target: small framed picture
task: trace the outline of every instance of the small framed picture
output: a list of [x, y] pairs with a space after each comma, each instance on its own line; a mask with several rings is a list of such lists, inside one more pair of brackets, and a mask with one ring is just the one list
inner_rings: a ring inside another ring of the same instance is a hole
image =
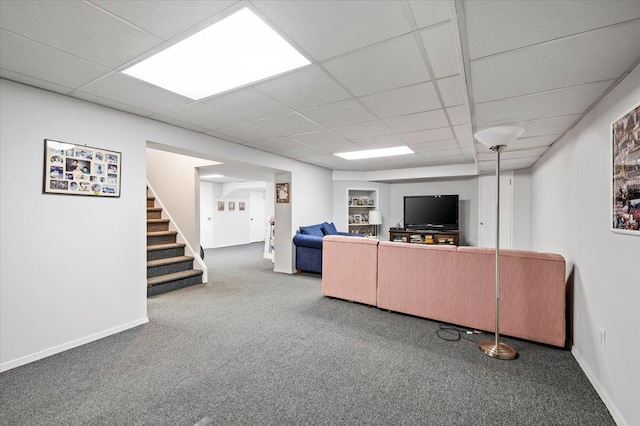
[[228, 202], [229, 206], [229, 211], [235, 211], [235, 203], [234, 201], [230, 201]]
[[239, 211], [245, 211], [246, 204], [244, 203], [246, 202], [240, 202], [238, 203]]
[[279, 203], [289, 203], [290, 201], [290, 184], [288, 183], [276, 183], [276, 202]]
[[224, 211], [225, 209], [225, 202], [223, 201], [218, 201], [217, 204], [217, 210], [220, 211]]

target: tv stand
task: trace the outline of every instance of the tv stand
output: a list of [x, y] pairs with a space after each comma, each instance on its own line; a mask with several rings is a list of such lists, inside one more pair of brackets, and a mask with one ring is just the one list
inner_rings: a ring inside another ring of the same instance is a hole
[[459, 231], [429, 230], [420, 230], [408, 228], [409, 229], [398, 230], [398, 228], [393, 228], [389, 230], [390, 241], [411, 243], [432, 244], [440, 244], [459, 245]]

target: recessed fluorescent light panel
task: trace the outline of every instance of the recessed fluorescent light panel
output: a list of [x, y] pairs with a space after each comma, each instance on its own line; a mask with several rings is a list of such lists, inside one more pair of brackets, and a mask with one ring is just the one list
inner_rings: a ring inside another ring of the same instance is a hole
[[396, 156], [400, 155], [413, 154], [414, 152], [409, 147], [405, 146], [394, 147], [377, 149], [347, 152], [333, 154], [347, 160], [353, 160], [374, 158]]
[[200, 176], [201, 180], [203, 178], [220, 178], [224, 177], [224, 175], [218, 174], [210, 174], [212, 175], [208, 175]]
[[282, 73], [311, 63], [250, 10], [245, 7], [232, 15], [131, 67], [121, 72], [181, 95], [197, 100]]

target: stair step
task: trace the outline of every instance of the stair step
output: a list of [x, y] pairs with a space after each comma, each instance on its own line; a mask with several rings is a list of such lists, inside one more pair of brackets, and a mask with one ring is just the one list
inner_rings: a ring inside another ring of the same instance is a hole
[[147, 207], [147, 218], [150, 219], [160, 219], [162, 214], [162, 208], [151, 207]]
[[155, 277], [185, 271], [193, 269], [193, 262], [194, 258], [190, 256], [178, 256], [174, 257], [169, 257], [160, 259], [148, 260], [147, 263], [147, 278]]
[[177, 248], [182, 248], [186, 247], [186, 244], [182, 243], [169, 243], [165, 244], [160, 244], [149, 246], [147, 246], [147, 252]]
[[154, 245], [172, 243], [176, 242], [177, 231], [168, 231], [161, 231], [147, 232], [147, 246]]
[[184, 271], [168, 274], [150, 278], [147, 280], [148, 284], [148, 287], [150, 287], [175, 281], [188, 278], [195, 277], [201, 277], [204, 271], [193, 269], [190, 270]]
[[193, 256], [180, 256], [176, 257], [147, 261], [147, 268], [167, 265], [175, 263], [180, 263], [194, 260]]
[[169, 229], [169, 219], [147, 219], [147, 232], [165, 231]]
[[147, 207], [155, 207], [155, 197], [147, 197]]
[[153, 260], [183, 256], [185, 255], [185, 249], [186, 245], [183, 243], [168, 243], [163, 244], [159, 244], [147, 246], [147, 261]]
[[165, 231], [159, 231], [147, 232], [147, 236], [149, 237], [158, 236], [173, 235], [177, 235], [177, 231], [174, 231], [169, 230]]

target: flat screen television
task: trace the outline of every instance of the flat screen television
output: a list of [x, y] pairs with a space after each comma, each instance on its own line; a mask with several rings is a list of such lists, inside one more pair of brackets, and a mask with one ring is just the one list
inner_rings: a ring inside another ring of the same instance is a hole
[[404, 225], [406, 229], [435, 230], [445, 230], [450, 231], [459, 229], [459, 195], [429, 195], [427, 196], [404, 196]]

